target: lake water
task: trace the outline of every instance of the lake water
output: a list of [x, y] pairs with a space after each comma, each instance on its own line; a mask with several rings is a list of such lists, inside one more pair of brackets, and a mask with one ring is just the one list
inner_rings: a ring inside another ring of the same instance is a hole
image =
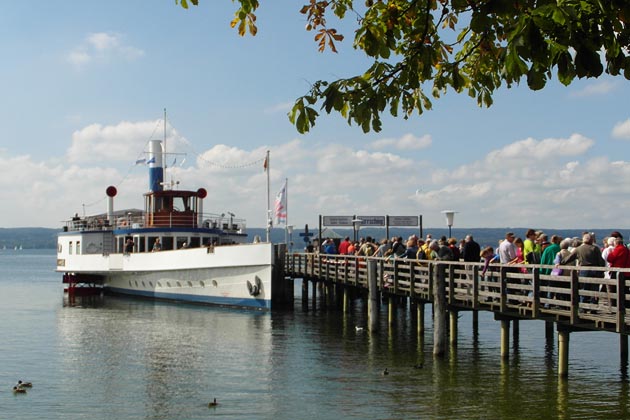
[[[569, 379], [561, 382], [557, 377], [557, 337], [546, 343], [543, 321], [521, 321], [519, 342], [512, 341], [509, 361], [500, 362], [500, 325], [489, 313], [480, 313], [478, 334], [473, 335], [471, 315], [463, 312], [459, 321], [459, 345], [443, 360], [432, 359], [431, 307], [427, 305], [425, 336], [419, 337], [408, 308], [397, 309], [397, 322], [389, 329], [384, 305], [381, 312], [381, 332], [375, 336], [356, 330], [355, 325], [366, 325], [366, 307], [362, 300], [354, 300], [351, 313], [344, 315], [338, 309], [306, 310], [301, 307], [300, 285], [296, 283], [296, 301], [294, 311], [264, 313], [213, 307], [160, 303], [107, 296], [89, 304], [70, 306], [64, 298], [60, 274], [54, 272], [55, 256], [53, 250], [0, 251], [0, 419], [197, 419], [220, 418], [266, 419], [318, 419], [341, 418], [374, 419], [615, 419], [630, 418], [627, 367], [620, 362], [618, 335], [592, 332], [571, 333]], [[18, 379], [32, 381], [34, 386], [27, 394], [13, 395], [12, 388]], [[220, 404], [213, 409], [206, 405], [215, 397]], [[423, 362], [422, 370], [412, 367]], [[385, 367], [391, 374], [381, 375]]]

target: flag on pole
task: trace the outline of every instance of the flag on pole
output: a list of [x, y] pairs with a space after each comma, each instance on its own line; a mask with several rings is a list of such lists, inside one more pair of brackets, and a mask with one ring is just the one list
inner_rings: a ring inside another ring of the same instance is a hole
[[276, 226], [282, 224], [286, 225], [287, 219], [287, 184], [286, 179], [282, 188], [276, 196], [274, 210], [274, 217]]
[[268, 168], [268, 161], [267, 157], [265, 157], [263, 165], [264, 172], [266, 172]]
[[146, 159], [138, 159], [135, 161], [135, 165], [144, 164], [146, 164]]

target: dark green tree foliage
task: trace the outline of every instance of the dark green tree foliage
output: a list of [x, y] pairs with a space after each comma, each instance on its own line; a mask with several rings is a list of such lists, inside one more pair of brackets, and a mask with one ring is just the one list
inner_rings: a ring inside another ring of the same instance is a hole
[[[365, 0], [360, 2], [351, 0], [311, 0], [299, 10], [308, 19], [306, 30], [314, 31], [318, 49], [336, 51], [335, 43], [343, 41], [344, 36], [328, 26], [326, 18], [331, 12], [340, 19], [357, 17], [353, 47], [361, 50], [374, 61], [362, 74], [338, 80], [314, 82], [308, 93], [297, 99], [288, 117], [300, 133], [310, 131], [321, 111], [340, 113], [350, 124], [355, 123], [365, 132], [381, 130], [381, 115], [385, 112], [407, 119], [415, 113], [421, 114], [432, 107], [432, 102], [451, 89], [458, 93], [465, 92], [481, 106], [491, 107], [493, 93], [504, 84], [508, 87], [525, 81], [531, 90], [541, 90], [555, 74], [561, 83], [568, 86], [575, 78], [598, 77], [605, 73], [630, 79], [630, 59], [627, 54], [630, 43], [630, 0]], [[257, 33], [255, 12], [259, 5], [258, 0], [232, 0], [239, 5], [231, 25], [237, 28], [241, 35]], [[188, 8], [188, 2], [197, 5], [198, 0], [178, 0], [183, 7]]]

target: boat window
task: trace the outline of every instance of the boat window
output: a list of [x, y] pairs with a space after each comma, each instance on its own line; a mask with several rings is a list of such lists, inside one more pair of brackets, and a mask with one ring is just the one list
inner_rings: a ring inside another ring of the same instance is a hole
[[177, 237], [176, 241], [177, 245], [177, 249], [186, 248], [190, 247], [189, 246], [189, 242], [187, 237]]
[[200, 245], [200, 238], [196, 237], [192, 237], [191, 239], [190, 237], [190, 242], [189, 246], [192, 248], [198, 248]]
[[62, 245], [62, 243], [60, 242], [58, 243], [57, 252], [60, 253], [61, 253], [63, 248]]
[[73, 243], [71, 240], [69, 243], [69, 254], [72, 255], [73, 253]]
[[192, 283], [193, 282], [189, 281], [187, 282], [189, 287], [193, 287]]
[[171, 287], [170, 281], [169, 283], [167, 280], [166, 285], [167, 283], [167, 287]]
[[204, 281], [199, 281], [201, 287], [205, 287], [205, 285]]
[[176, 211], [189, 211], [191, 210], [190, 201], [190, 197], [173, 197], [173, 210]]
[[76, 244], [76, 253], [78, 256], [81, 252], [80, 245], [80, 241], [77, 241]]
[[172, 237], [162, 237], [161, 241], [162, 243], [162, 250], [173, 250], [174, 248], [174, 241]]
[[178, 280], [176, 283], [178, 287], [181, 287], [181, 284]]

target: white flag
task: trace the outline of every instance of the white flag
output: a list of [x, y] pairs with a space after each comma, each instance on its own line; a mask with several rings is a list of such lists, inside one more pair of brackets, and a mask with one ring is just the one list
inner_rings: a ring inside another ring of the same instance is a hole
[[282, 224], [286, 225], [287, 219], [287, 184], [286, 179], [282, 188], [276, 196], [274, 213], [275, 223], [276, 226]]

